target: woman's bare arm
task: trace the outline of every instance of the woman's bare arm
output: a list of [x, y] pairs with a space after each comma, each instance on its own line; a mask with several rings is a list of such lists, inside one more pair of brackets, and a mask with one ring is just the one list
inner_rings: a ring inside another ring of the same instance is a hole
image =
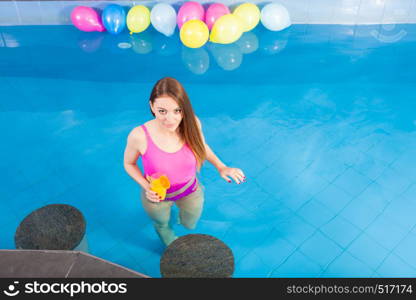
[[124, 153], [124, 167], [129, 176], [133, 178], [143, 189], [147, 190], [149, 187], [149, 183], [144, 177], [137, 165], [137, 161], [141, 155], [138, 146], [140, 142], [140, 137], [137, 129], [133, 129], [130, 133], [127, 139], [127, 144]]

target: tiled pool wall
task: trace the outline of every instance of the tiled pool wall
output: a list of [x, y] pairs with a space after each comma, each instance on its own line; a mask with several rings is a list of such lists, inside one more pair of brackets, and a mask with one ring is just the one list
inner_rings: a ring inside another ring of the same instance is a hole
[[[292, 23], [297, 24], [343, 24], [347, 25], [364, 24], [379, 24], [416, 23], [416, 0], [289, 0], [269, 1], [249, 0], [245, 1], [227, 0], [196, 0], [204, 4], [216, 2], [220, 2], [230, 6], [232, 8], [237, 5], [244, 2], [256, 3], [261, 7], [267, 3], [273, 2], [282, 4], [287, 8], [291, 16]], [[116, 3], [126, 7], [130, 7], [138, 4], [142, 4], [151, 6], [158, 2], [170, 3], [173, 5], [179, 5], [185, 1], [170, 0], [160, 1], [113, 1], [109, 0], [105, 1], [8, 1], [0, 0], [0, 26], [27, 25], [71, 25], [70, 13], [73, 8], [80, 5], [89, 6], [99, 9], [102, 9], [110, 3]]]

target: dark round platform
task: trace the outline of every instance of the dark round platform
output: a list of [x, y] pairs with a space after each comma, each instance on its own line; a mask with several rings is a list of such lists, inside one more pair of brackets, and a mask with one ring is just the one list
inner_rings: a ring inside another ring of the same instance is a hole
[[234, 270], [234, 257], [230, 248], [220, 240], [212, 236], [204, 234], [188, 234], [177, 239], [168, 246], [164, 252], [160, 262], [160, 269], [162, 277], [189, 278], [225, 278], [232, 277]]
[[64, 204], [53, 204], [39, 208], [28, 215], [20, 224], [15, 233], [15, 241], [16, 249], [57, 250], [72, 250], [80, 244], [84, 237], [86, 229], [86, 223], [84, 218], [79, 210], [72, 206]]

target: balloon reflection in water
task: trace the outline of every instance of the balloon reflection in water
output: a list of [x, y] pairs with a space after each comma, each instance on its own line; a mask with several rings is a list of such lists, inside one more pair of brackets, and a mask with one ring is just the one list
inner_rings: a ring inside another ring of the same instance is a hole
[[131, 44], [130, 35], [127, 31], [116, 35], [112, 34], [106, 34], [103, 41], [102, 48], [114, 54], [125, 54], [130, 47], [131, 49]]
[[180, 52], [181, 45], [178, 34], [168, 37], [161, 34], [158, 34], [154, 36], [154, 41], [153, 43], [156, 53], [162, 56], [172, 56]]
[[101, 33], [97, 32], [89, 32], [87, 33], [82, 31], [78, 31], [80, 32], [78, 39], [78, 45], [80, 49], [87, 53], [91, 53], [95, 52], [100, 48], [105, 35]]
[[269, 55], [274, 55], [282, 51], [286, 47], [287, 43], [289, 30], [287, 28], [286, 30], [278, 32], [279, 31], [266, 31], [261, 33], [260, 36], [260, 48], [262, 52], [263, 53]]
[[229, 71], [233, 70], [237, 68], [241, 65], [243, 57], [242, 52], [240, 48], [236, 43], [230, 44], [217, 44], [211, 43], [213, 44], [209, 44], [209, 49], [215, 60], [220, 67], [225, 70]]
[[259, 42], [256, 34], [252, 31], [248, 32], [245, 32], [237, 42], [235, 42], [240, 48], [242, 53], [245, 54], [249, 54], [254, 52], [258, 49], [259, 45]]
[[138, 54], [147, 54], [153, 51], [153, 40], [152, 35], [147, 32], [143, 32], [135, 35], [130, 35], [130, 42], [132, 45], [132, 50]]
[[182, 46], [182, 60], [188, 70], [195, 74], [200, 75], [204, 74], [208, 69], [209, 67], [209, 55], [207, 51], [206, 52], [205, 47], [197, 48], [189, 48], [185, 46]]

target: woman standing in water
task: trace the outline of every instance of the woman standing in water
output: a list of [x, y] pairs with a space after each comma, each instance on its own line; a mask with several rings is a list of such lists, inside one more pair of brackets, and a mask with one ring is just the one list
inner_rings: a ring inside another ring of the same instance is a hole
[[[233, 180], [238, 184], [246, 180], [242, 169], [228, 167], [219, 159], [205, 142], [200, 121], [195, 115], [187, 94], [182, 85], [174, 78], [167, 77], [159, 80], [152, 89], [149, 102], [151, 112], [154, 118], [135, 128], [129, 133], [124, 154], [124, 166], [126, 171], [142, 188], [141, 199], [144, 209], [152, 220], [156, 231], [163, 243], [167, 246], [177, 238], [169, 223], [173, 202], [179, 207], [180, 223], [188, 229], [194, 229], [201, 215], [204, 201], [204, 194], [196, 175], [205, 160], [207, 160], [214, 165], [223, 179], [229, 182]], [[149, 179], [153, 174], [163, 174], [167, 176], [171, 184], [165, 199], [161, 200], [157, 193], [151, 190]], [[144, 176], [137, 166], [137, 162], [140, 156], [142, 157]]]

